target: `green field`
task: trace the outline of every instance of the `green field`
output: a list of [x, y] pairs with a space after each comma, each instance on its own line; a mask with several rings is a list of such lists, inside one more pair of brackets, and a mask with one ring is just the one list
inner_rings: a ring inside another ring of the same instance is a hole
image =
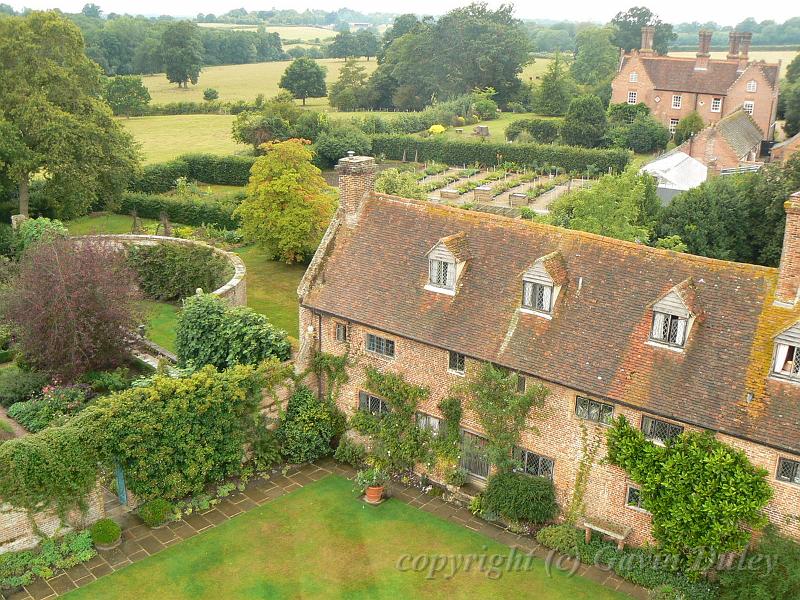
[[[283, 73], [291, 61], [274, 61], [268, 62], [237, 65], [213, 66], [204, 68], [200, 74], [199, 83], [187, 89], [179, 88], [174, 84], [168, 82], [164, 74], [145, 76], [143, 80], [151, 95], [153, 103], [163, 103], [185, 101], [203, 102], [203, 91], [208, 87], [218, 89], [221, 101], [254, 100], [258, 94], [263, 94], [267, 97], [275, 96], [279, 91], [278, 84]], [[327, 80], [329, 85], [337, 79], [339, 71], [345, 61], [341, 59], [320, 59], [318, 62], [327, 68]], [[311, 98], [306, 101], [309, 106], [328, 106], [327, 98]], [[373, 59], [369, 61], [361, 60], [368, 74], [375, 70], [377, 62]]]
[[[69, 600], [160, 599], [166, 600], [324, 598], [539, 598], [551, 600], [620, 600], [628, 597], [582, 577], [568, 575], [556, 568], [548, 575], [544, 561], [534, 558], [526, 569], [487, 568], [510, 556], [510, 548], [474, 531], [392, 498], [378, 507], [367, 506], [353, 494], [353, 482], [333, 474], [247, 512], [64, 596]], [[429, 578], [426, 571], [404, 568], [405, 562], [438, 556], [464, 559], [467, 555], [486, 555], [487, 569], [481, 572], [476, 562], [447, 578], [441, 572]]]
[[231, 127], [234, 117], [230, 115], [171, 115], [167, 116], [138, 117], [118, 120], [120, 124], [129, 132], [140, 145], [145, 164], [170, 160], [178, 155], [190, 152], [201, 152], [226, 155], [248, 151], [249, 147], [238, 144], [231, 138]]
[[[542, 117], [533, 113], [513, 113], [507, 112], [501, 114], [499, 118], [492, 120], [479, 122], [480, 125], [485, 125], [489, 127], [489, 141], [499, 143], [505, 141], [505, 129], [511, 122], [522, 119], [536, 118], [548, 119], [552, 117]], [[463, 129], [463, 133], [457, 133], [456, 128], [450, 127], [441, 136], [452, 140], [471, 141], [480, 142], [482, 138], [471, 134], [477, 125], [466, 125], [460, 129]]]
[[[312, 41], [316, 39], [322, 40], [333, 38], [337, 32], [333, 30], [320, 27], [308, 26], [273, 26], [267, 25], [263, 28], [269, 32], [279, 33], [281, 40], [289, 40], [298, 39], [306, 41]], [[254, 31], [258, 29], [258, 25], [245, 25], [226, 23], [197, 23], [200, 27], [212, 29], [221, 29], [249, 31]]]
[[[781, 62], [781, 69], [780, 76], [785, 77], [788, 65], [798, 54], [798, 52], [787, 50], [773, 51], [751, 50], [749, 53], [750, 60], [763, 60], [769, 63], [776, 63], [779, 59]], [[693, 58], [697, 55], [695, 50], [690, 52], [669, 52], [670, 56], [688, 57]], [[713, 59], [724, 59], [727, 53], [724, 51], [712, 51], [710, 54]]]
[[544, 73], [551, 60], [547, 58], [535, 58], [532, 63], [525, 66], [520, 76], [522, 80], [528, 83], [535, 83], [538, 78]]

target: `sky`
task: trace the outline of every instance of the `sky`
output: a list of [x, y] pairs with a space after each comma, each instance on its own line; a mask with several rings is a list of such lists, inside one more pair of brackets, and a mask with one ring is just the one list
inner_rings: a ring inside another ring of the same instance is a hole
[[[728, 0], [723, 3], [692, 0], [623, 0], [615, 3], [604, 0], [561, 0], [557, 2], [537, 2], [528, 0], [516, 2], [516, 13], [519, 18], [607, 22], [618, 12], [635, 5], [645, 5], [667, 22], [675, 23], [696, 21], [700, 22], [715, 21], [722, 25], [734, 25], [749, 16], [759, 21], [770, 19], [779, 22], [800, 14], [800, 10], [794, 0], [767, 0], [762, 3], [754, 3], [750, 0]], [[317, 9], [330, 10], [335, 4], [328, 0], [268, 0], [263, 3], [251, 0], [176, 0], [166, 3], [161, 0], [93, 0], [106, 12], [153, 15], [166, 14], [177, 16], [193, 16], [200, 12], [220, 14], [235, 8], [243, 7], [249, 10], [261, 10], [271, 8]], [[373, 0], [345, 0], [338, 5], [364, 12], [385, 12], [390, 13], [411, 12], [421, 14], [441, 14], [453, 8], [467, 4], [469, 0], [449, 0], [432, 2], [428, 0], [405, 0], [401, 3], [377, 2]], [[26, 7], [34, 9], [58, 8], [65, 12], [78, 12], [88, 0], [0, 0], [19, 9]], [[501, 2], [492, 0], [489, 4], [497, 7]], [[720, 6], [724, 6], [724, 13], [720, 14]]]

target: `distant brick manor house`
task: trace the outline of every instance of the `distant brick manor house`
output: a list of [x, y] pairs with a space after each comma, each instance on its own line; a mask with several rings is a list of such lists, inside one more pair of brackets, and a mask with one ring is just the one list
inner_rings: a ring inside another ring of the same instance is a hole
[[[299, 287], [300, 313], [300, 369], [319, 351], [350, 356], [349, 380], [338, 392], [337, 403], [349, 416], [361, 409], [379, 414], [391, 407], [365, 390], [365, 366], [400, 374], [410, 382], [430, 388], [430, 396], [419, 408], [417, 424], [436, 429], [442, 416], [436, 405], [481, 362], [490, 362], [519, 373], [526, 384], [542, 383], [550, 392], [543, 407], [533, 409], [517, 449], [529, 473], [552, 478], [562, 507], [569, 503], [585, 447], [581, 433], [602, 441], [586, 487], [586, 516], [632, 528], [631, 542], [643, 542], [650, 537], [650, 516], [640, 506], [638, 488], [622, 470], [604, 462], [607, 423], [621, 414], [657, 443], [686, 430], [709, 430], [720, 440], [744, 451], [753, 463], [766, 469], [775, 495], [766, 512], [784, 533], [800, 539], [800, 206], [800, 192], [786, 202], [787, 224], [780, 269], [721, 261], [515, 219], [374, 193], [375, 164], [372, 158], [354, 156], [339, 161], [341, 205]], [[473, 444], [485, 435], [475, 414], [465, 405], [461, 425], [463, 438]], [[480, 485], [490, 474], [485, 461], [464, 462], [473, 483]]]
[[646, 103], [655, 117], [674, 132], [679, 120], [696, 110], [706, 124], [714, 123], [740, 109], [750, 114], [767, 139], [772, 139], [775, 125], [779, 87], [780, 63], [774, 64], [748, 60], [752, 34], [745, 32], [730, 32], [730, 48], [725, 60], [710, 59], [711, 31], [699, 32], [699, 48], [695, 59], [657, 55], [653, 49], [654, 27], [642, 27], [642, 49], [621, 55], [619, 70], [612, 82], [612, 103]]

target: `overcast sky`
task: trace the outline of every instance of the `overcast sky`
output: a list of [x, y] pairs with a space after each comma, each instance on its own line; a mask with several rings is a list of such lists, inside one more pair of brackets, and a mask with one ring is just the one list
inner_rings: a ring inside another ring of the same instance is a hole
[[[556, 2], [537, 2], [528, 0], [517, 2], [517, 15], [522, 18], [560, 19], [578, 21], [608, 21], [619, 11], [634, 5], [646, 5], [664, 20], [673, 23], [695, 21], [704, 22], [712, 20], [724, 25], [733, 25], [747, 17], [754, 17], [759, 21], [770, 19], [780, 22], [800, 14], [800, 8], [794, 0], [768, 0], [758, 3], [747, 0], [728, 0], [724, 2], [700, 2], [696, 0], [664, 0], [609, 2], [605, 0], [560, 0]], [[249, 10], [261, 10], [271, 8], [317, 9], [330, 10], [334, 4], [328, 0], [269, 0], [263, 3], [251, 0], [174, 0], [167, 2], [160, 0], [139, 0], [135, 2], [124, 0], [94, 0], [106, 12], [156, 15], [164, 13], [179, 16], [195, 15], [199, 12], [221, 14], [231, 9], [243, 7]], [[441, 14], [455, 7], [465, 5], [467, 1], [448, 0], [432, 2], [428, 0], [406, 0], [400, 3], [376, 2], [372, 0], [346, 0], [339, 5], [364, 12], [412, 12], [420, 14]], [[1, 0], [19, 9], [26, 7], [38, 9], [47, 8], [58, 8], [66, 12], [78, 12], [88, 0]], [[490, 0], [489, 5], [496, 6], [501, 2]]]

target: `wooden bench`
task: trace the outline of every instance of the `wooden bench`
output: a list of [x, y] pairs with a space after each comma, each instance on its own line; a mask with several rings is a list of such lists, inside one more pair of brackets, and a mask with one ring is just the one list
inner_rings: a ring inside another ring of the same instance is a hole
[[620, 526], [610, 522], [600, 519], [594, 519], [584, 518], [583, 525], [585, 533], [585, 539], [586, 543], [591, 543], [592, 530], [616, 540], [617, 544], [617, 549], [620, 551], [624, 549], [625, 541], [633, 528]]

